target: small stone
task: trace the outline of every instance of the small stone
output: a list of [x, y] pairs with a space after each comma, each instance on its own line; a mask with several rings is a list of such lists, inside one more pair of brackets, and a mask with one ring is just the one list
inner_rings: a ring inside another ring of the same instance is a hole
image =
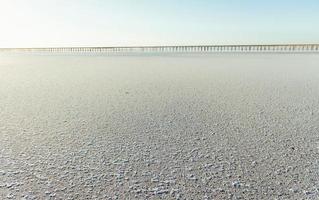
[[204, 166], [205, 168], [209, 168], [213, 166], [213, 164], [205, 164]]
[[152, 177], [151, 182], [156, 183], [154, 182], [159, 182], [159, 181], [158, 177], [154, 177], [156, 178], [153, 178]]
[[194, 169], [191, 167], [187, 167], [186, 170], [188, 171], [192, 171]]
[[190, 180], [196, 180], [198, 179], [194, 176], [196, 175], [191, 174], [186, 177]]
[[251, 164], [252, 166], [256, 166], [257, 165], [257, 161], [253, 161]]
[[169, 193], [169, 190], [159, 190], [154, 193], [156, 194], [160, 194], [158, 195], [165, 194]]
[[6, 187], [9, 188], [10, 188], [15, 184], [13, 183], [6, 183]]
[[8, 199], [13, 199], [14, 198], [14, 194], [10, 193], [5, 197]]
[[138, 189], [134, 191], [137, 195], [138, 194], [142, 192], [142, 190]]
[[198, 148], [195, 148], [191, 150], [191, 153], [195, 152], [199, 150]]
[[57, 194], [53, 193], [49, 195], [51, 197], [55, 197], [56, 195]]
[[306, 191], [305, 189], [304, 194], [307, 195], [311, 195], [315, 192], [310, 191]]
[[169, 184], [173, 184], [177, 181], [173, 180], [166, 180], [162, 182], [169, 185]]
[[170, 195], [174, 195], [174, 194], [179, 192], [179, 189], [171, 189], [170, 194]]
[[291, 188], [288, 190], [294, 193], [297, 193], [298, 191], [298, 189], [296, 188]]
[[239, 181], [234, 181], [233, 183], [232, 181], [232, 186], [236, 188], [240, 188], [241, 184]]

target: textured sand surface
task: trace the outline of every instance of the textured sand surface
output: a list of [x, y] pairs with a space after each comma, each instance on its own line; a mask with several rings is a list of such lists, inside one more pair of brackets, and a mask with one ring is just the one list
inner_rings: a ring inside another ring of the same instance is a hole
[[153, 55], [118, 56], [70, 55], [12, 55], [0, 54], [0, 199], [319, 199], [319, 54], [269, 54]]

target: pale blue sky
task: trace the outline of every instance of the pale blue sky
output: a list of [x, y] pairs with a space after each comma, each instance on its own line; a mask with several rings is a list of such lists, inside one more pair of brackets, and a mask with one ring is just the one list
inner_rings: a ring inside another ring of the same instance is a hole
[[121, 46], [144, 45], [175, 45], [208, 44], [247, 44], [258, 43], [262, 44], [271, 43], [319, 43], [319, 0], [269, 0], [265, 1], [259, 0], [198, 0], [0, 0], [0, 47], [30, 47], [53, 46]]

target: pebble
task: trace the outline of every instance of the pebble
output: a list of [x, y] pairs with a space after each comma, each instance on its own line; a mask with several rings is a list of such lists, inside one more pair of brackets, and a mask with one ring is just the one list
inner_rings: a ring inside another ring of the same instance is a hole
[[233, 183], [232, 181], [232, 186], [236, 188], [240, 188], [241, 187], [241, 183], [238, 181], [234, 181]]
[[190, 174], [186, 177], [190, 180], [196, 180], [198, 179], [194, 176], [196, 175]]
[[13, 199], [15, 197], [13, 193], [9, 193], [6, 197], [8, 199]]
[[165, 189], [166, 190], [159, 190], [155, 191], [155, 194], [162, 195], [160, 194], [165, 194], [169, 193], [169, 190]]
[[140, 189], [138, 189], [134, 191], [137, 195], [138, 194], [142, 192], [142, 190]]
[[288, 190], [294, 193], [297, 193], [298, 191], [298, 189], [296, 188], [291, 188]]
[[6, 183], [6, 187], [9, 188], [13, 187], [15, 184], [16, 183]]
[[167, 184], [170, 185], [168, 184], [172, 184], [176, 183], [176, 180], [164, 180], [163, 183]]
[[48, 196], [53, 197], [57, 196], [56, 195], [56, 193], [52, 193]]
[[311, 195], [315, 193], [311, 191], [310, 191], [304, 190], [304, 194], [307, 195]]
[[174, 194], [179, 192], [179, 189], [171, 189], [170, 194], [170, 195], [174, 195]]
[[205, 164], [204, 166], [205, 168], [209, 168], [213, 166], [213, 164]]
[[256, 166], [257, 165], [257, 161], [253, 161], [251, 164], [252, 166]]
[[159, 182], [159, 181], [158, 177], [154, 177], [156, 178], [152, 178], [151, 181], [152, 182]]

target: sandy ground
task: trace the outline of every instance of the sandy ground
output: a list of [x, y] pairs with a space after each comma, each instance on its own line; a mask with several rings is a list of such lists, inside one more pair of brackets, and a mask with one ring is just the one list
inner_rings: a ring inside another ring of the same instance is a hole
[[84, 55], [14, 55], [0, 54], [0, 199], [319, 199], [319, 54], [214, 54], [206, 55], [186, 54], [110, 56]]

